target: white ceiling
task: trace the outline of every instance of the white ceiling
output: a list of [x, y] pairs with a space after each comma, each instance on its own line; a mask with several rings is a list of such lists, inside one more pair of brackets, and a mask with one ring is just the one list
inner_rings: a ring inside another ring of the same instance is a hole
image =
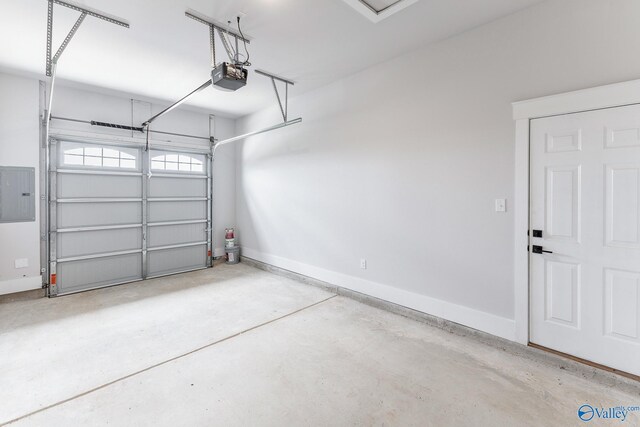
[[[534, 4], [542, 0], [421, 0], [376, 25], [341, 0], [83, 0], [76, 3], [120, 17], [131, 24], [129, 30], [88, 16], [58, 64], [58, 76], [65, 80], [170, 101], [179, 99], [207, 80], [210, 65], [207, 27], [184, 16], [186, 10], [191, 9], [224, 23], [243, 11], [243, 31], [253, 39], [249, 47], [254, 68], [263, 69], [298, 82], [289, 93], [294, 96], [430, 43], [465, 31]], [[47, 0], [0, 0], [0, 67], [44, 76], [47, 6]], [[248, 86], [232, 94], [209, 89], [193, 98], [188, 104], [231, 116], [241, 116], [257, 110], [275, 101], [270, 81], [251, 73]], [[54, 20], [54, 53], [79, 13], [55, 5]]]

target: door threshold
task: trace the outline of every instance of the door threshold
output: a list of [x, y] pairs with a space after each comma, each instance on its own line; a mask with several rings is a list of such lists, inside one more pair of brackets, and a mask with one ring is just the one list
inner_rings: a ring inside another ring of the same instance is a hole
[[595, 368], [618, 375], [622, 376], [635, 381], [640, 382], [640, 376], [623, 371], [613, 368], [575, 356], [555, 350], [533, 343], [529, 342], [528, 346], [536, 349], [556, 355], [582, 364]]

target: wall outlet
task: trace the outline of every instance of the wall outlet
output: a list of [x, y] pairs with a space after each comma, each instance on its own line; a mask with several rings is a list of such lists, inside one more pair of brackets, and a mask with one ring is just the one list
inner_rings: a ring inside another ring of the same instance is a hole
[[360, 262], [360, 268], [363, 269], [367, 269], [367, 260], [365, 259], [361, 259]]
[[25, 259], [17, 259], [14, 261], [14, 265], [16, 269], [27, 268], [29, 265], [28, 259], [24, 258]]
[[507, 212], [506, 199], [496, 199], [495, 204], [495, 211], [501, 213]]

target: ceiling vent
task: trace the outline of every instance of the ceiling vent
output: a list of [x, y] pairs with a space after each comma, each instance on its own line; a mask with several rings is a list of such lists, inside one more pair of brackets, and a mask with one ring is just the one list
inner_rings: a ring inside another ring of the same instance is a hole
[[419, 0], [343, 0], [357, 11], [375, 23], [379, 22], [404, 9], [417, 2]]

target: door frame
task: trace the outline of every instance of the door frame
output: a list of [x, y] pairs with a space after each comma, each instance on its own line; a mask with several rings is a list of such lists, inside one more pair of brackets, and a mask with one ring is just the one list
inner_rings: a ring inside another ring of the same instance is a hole
[[628, 81], [516, 102], [512, 103], [513, 118], [515, 122], [515, 170], [514, 215], [514, 287], [515, 341], [525, 345], [529, 345], [530, 329], [530, 296], [529, 239], [528, 232], [530, 228], [529, 220], [530, 212], [530, 126], [531, 120], [547, 117], [640, 104], [640, 80]]

